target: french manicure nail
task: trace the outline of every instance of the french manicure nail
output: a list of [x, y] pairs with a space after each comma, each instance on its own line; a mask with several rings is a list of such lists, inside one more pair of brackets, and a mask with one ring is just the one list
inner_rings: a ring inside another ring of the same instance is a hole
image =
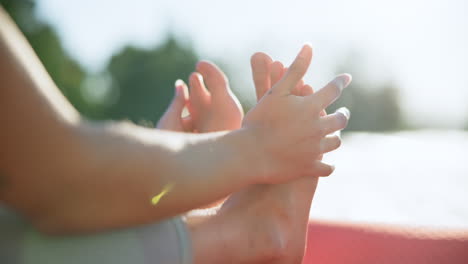
[[177, 79], [179, 80], [176, 80], [175, 85], [177, 87], [185, 85], [184, 84], [184, 83], [181, 79]]
[[348, 120], [350, 117], [350, 113], [349, 109], [346, 108], [346, 107], [342, 107], [338, 109], [337, 112], [339, 112], [345, 115]]
[[345, 73], [340, 76], [343, 78], [343, 88], [345, 88], [350, 84], [352, 80], [352, 76], [349, 74]]

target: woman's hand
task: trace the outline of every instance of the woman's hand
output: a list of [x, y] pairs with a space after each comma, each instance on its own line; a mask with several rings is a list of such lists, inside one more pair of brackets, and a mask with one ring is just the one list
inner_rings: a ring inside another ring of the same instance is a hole
[[321, 154], [331, 151], [339, 147], [340, 141], [338, 136], [326, 136], [346, 127], [349, 116], [349, 112], [345, 108], [333, 114], [321, 117], [319, 113], [340, 96], [341, 92], [351, 81], [351, 76], [346, 74], [340, 75], [315, 94], [301, 97], [294, 95], [293, 91], [301, 85], [302, 79], [311, 61], [312, 51], [311, 46], [305, 45], [291, 66], [285, 74], [246, 116], [243, 123], [244, 128], [251, 131], [263, 154], [263, 178], [258, 179], [258, 183], [275, 183], [287, 181], [300, 175], [317, 176], [327, 176], [331, 174], [334, 168], [317, 160]]

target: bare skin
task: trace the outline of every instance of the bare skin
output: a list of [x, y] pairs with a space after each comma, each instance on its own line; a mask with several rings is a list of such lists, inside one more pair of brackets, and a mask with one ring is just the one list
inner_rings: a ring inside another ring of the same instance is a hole
[[[189, 214], [187, 220], [190, 226], [194, 250], [195, 263], [216, 263], [225, 262], [228, 258], [233, 263], [300, 263], [304, 254], [309, 210], [317, 183], [317, 177], [304, 177], [290, 183], [274, 185], [255, 185], [232, 195], [224, 203], [220, 211], [212, 215], [197, 215]], [[257, 53], [252, 58], [252, 68], [258, 99], [259, 101], [282, 76], [286, 70], [280, 62], [273, 62], [270, 57], [262, 53]], [[177, 93], [167, 112], [162, 118], [166, 122], [160, 122], [158, 128], [178, 131], [186, 120], [191, 117], [196, 107], [190, 108], [190, 116], [186, 118], [181, 117], [183, 107], [190, 104], [198, 91], [191, 86], [190, 96], [186, 93]], [[203, 61], [213, 69], [213, 74], [204, 78], [209, 84], [207, 88], [219, 91], [230, 89], [223, 72], [215, 66]], [[213, 113], [202, 117], [221, 119], [225, 116], [225, 120], [238, 120], [242, 113], [240, 107], [235, 111], [223, 112], [212, 109]], [[314, 92], [311, 87], [300, 82], [292, 92], [296, 95], [308, 96]], [[227, 123], [207, 121], [210, 126], [206, 126], [199, 132], [208, 132], [226, 129]], [[218, 105], [230, 105], [238, 101], [232, 94], [230, 96], [219, 98]]]
[[[311, 59], [311, 47], [306, 45], [283, 77], [272, 89], [272, 93], [258, 104], [244, 118], [242, 128], [233, 131], [202, 134], [189, 134], [147, 129], [128, 124], [111, 122], [103, 123], [94, 123], [84, 120], [62, 95], [50, 78], [24, 37], [2, 9], [0, 13], [0, 72], [2, 87], [0, 91], [0, 123], [6, 124], [0, 132], [0, 169], [6, 179], [0, 194], [0, 201], [20, 212], [41, 231], [54, 234], [89, 232], [148, 223], [173, 216], [217, 200], [253, 184], [267, 184], [285, 182], [307, 175], [326, 176], [333, 172], [333, 167], [318, 161], [316, 157], [337, 147], [336, 141], [330, 141], [325, 135], [346, 127], [347, 117], [343, 114], [320, 117], [320, 111], [338, 97], [342, 89], [351, 81], [348, 75], [339, 76], [321, 91], [305, 97], [294, 96], [290, 93], [305, 74]], [[175, 186], [154, 206], [150, 200], [169, 186]]]
[[[244, 114], [241, 105], [230, 89], [228, 80], [224, 73], [213, 63], [205, 61], [200, 61], [196, 67], [197, 71], [191, 74], [190, 79], [190, 97], [187, 85], [181, 80], [177, 81], [175, 87], [175, 97], [166, 112], [157, 124], [157, 128], [171, 131], [191, 133], [205, 133], [217, 131], [235, 130], [240, 128]], [[185, 106], [189, 112], [189, 116], [182, 118], [181, 115]]]

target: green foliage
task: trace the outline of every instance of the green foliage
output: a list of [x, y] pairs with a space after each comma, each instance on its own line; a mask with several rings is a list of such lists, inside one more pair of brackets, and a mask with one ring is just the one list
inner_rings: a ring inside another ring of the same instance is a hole
[[46, 69], [58, 87], [73, 105], [80, 111], [85, 114], [91, 114], [88, 107], [89, 105], [84, 99], [80, 90], [81, 84], [87, 74], [78, 63], [70, 57], [64, 49], [58, 36], [54, 29], [49, 25], [39, 20], [34, 13], [35, 1], [31, 0], [0, 0], [2, 5], [12, 18], [26, 37]]
[[326, 112], [333, 113], [338, 107], [346, 106], [350, 111], [352, 115], [346, 131], [392, 131], [404, 128], [404, 123], [402, 119], [401, 110], [399, 105], [398, 90], [390, 84], [373, 86], [372, 89], [367, 88], [371, 84], [365, 84], [355, 83], [346, 88], [341, 97], [328, 108]]
[[110, 91], [107, 91], [105, 100], [97, 101], [86, 95], [102, 89], [103, 82], [85, 81], [99, 79], [106, 79], [101, 76], [91, 76], [65, 51], [55, 30], [49, 25], [39, 20], [34, 13], [35, 5], [35, 0], [0, 0], [1, 4], [10, 15], [26, 37], [57, 86], [78, 111], [90, 119], [128, 119], [136, 123], [145, 124], [155, 123], [162, 114], [172, 98], [174, 91], [173, 86], [177, 78], [186, 77], [193, 71], [195, 64], [198, 59], [193, 49], [183, 46], [170, 36], [161, 46], [147, 50], [129, 46], [113, 56], [107, 68], [102, 75], [110, 75]]
[[[72, 58], [65, 51], [54, 29], [37, 18], [34, 12], [35, 0], [0, 0], [0, 2], [13, 18], [25, 35], [54, 81], [71, 103], [85, 116], [92, 119], [114, 119], [118, 120], [127, 119], [139, 124], [151, 126], [158, 120], [169, 104], [174, 92], [174, 81], [179, 78], [187, 78], [194, 69], [198, 56], [192, 48], [182, 44], [170, 35], [165, 42], [158, 46], [150, 49], [144, 49], [131, 46], [124, 47], [121, 51], [114, 55], [102, 73], [96, 76], [91, 76]], [[351, 109], [352, 116], [347, 130], [387, 131], [405, 128], [399, 104], [398, 89], [390, 84], [376, 84], [365, 82], [365, 75], [360, 72], [352, 72], [354, 76], [354, 82], [345, 91], [340, 99], [327, 109], [331, 112], [343, 105]], [[360, 68], [354, 63], [360, 59], [355, 57], [342, 69], [355, 70]], [[234, 77], [231, 83], [235, 83], [239, 80], [245, 80], [251, 77], [230, 75], [226, 67], [222, 67], [228, 76]], [[219, 65], [227, 66], [221, 61]]]
[[194, 69], [198, 59], [193, 49], [183, 46], [170, 36], [161, 46], [148, 50], [141, 49], [129, 46], [124, 48], [122, 51], [112, 57], [107, 69], [111, 76], [113, 81], [112, 89], [119, 95], [107, 111], [107, 117], [114, 119], [128, 119], [134, 122], [141, 122], [141, 120], [146, 120], [155, 123], [164, 112], [166, 108], [169, 104], [174, 94], [174, 83], [179, 78], [187, 78]]

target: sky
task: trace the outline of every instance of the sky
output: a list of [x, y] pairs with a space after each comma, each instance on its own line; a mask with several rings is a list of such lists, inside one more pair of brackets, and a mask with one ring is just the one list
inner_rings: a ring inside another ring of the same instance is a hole
[[263, 51], [286, 64], [290, 63], [304, 42], [311, 43], [314, 48], [314, 60], [305, 81], [317, 88], [321, 87], [337, 73], [337, 69], [350, 62], [353, 67], [345, 70], [364, 80], [354, 80], [379, 84], [391, 82], [400, 88], [400, 94], [403, 110], [408, 121], [417, 126], [457, 128], [464, 127], [468, 118], [468, 0], [398, 0], [388, 1], [366, 0], [338, 0], [316, 1], [308, 0], [268, 1], [264, 0], [250, 1], [246, 0], [228, 1], [202, 0], [157, 1], [153, 0], [82, 0], [78, 1], [48, 0], [38, 0], [38, 14], [58, 30], [68, 52], [91, 71], [98, 72], [105, 66], [111, 56], [125, 45], [131, 44], [143, 47], [152, 47], [164, 41], [169, 31], [196, 48], [203, 59], [220, 59], [244, 78], [236, 83], [243, 83], [239, 96], [253, 98], [253, 86], [250, 80], [249, 58], [255, 51]]

